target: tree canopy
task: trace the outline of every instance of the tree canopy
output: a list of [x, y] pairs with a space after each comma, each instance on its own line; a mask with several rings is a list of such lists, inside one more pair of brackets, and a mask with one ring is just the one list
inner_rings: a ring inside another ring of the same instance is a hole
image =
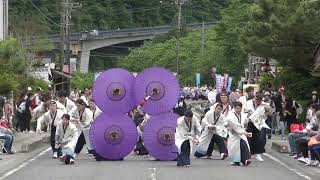
[[319, 11], [320, 7], [320, 1], [290, 0], [257, 0], [255, 4], [252, 5], [250, 10], [251, 18], [242, 34], [242, 41], [244, 49], [248, 52], [260, 57], [269, 58], [275, 58], [282, 66], [293, 68], [296, 70], [308, 71], [313, 63], [312, 55], [315, 47], [319, 41], [320, 33], [320, 15]]
[[[240, 45], [240, 38], [239, 34], [244, 26], [243, 22], [248, 20], [249, 4], [238, 1], [234, 1], [229, 7], [221, 11], [221, 16], [222, 18], [216, 26], [205, 31], [204, 36], [203, 36], [201, 31], [197, 31], [191, 32], [181, 39], [181, 48], [179, 66], [179, 75], [180, 83], [193, 85], [195, 81], [195, 73], [198, 72], [202, 74], [202, 83], [210, 84], [214, 81], [210, 78], [210, 71], [213, 66], [217, 67], [219, 73], [228, 73], [234, 76], [239, 77], [243, 71], [243, 64], [245, 64], [247, 57], [246, 52], [243, 51]], [[145, 67], [155, 66], [159, 66], [167, 68], [175, 72], [176, 70], [176, 41], [174, 36], [163, 42], [156, 41], [154, 42], [147, 42], [143, 48], [137, 49], [132, 49], [130, 55], [120, 61], [120, 66], [128, 69], [132, 71], [141, 72]], [[204, 46], [201, 45], [202, 38], [204, 38]]]

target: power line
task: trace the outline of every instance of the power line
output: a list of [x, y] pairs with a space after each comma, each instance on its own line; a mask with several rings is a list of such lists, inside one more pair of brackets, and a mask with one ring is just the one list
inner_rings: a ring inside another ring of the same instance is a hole
[[[42, 12], [40, 8], [36, 6], [32, 0], [28, 0], [35, 9], [46, 19], [53, 24], [59, 27], [60, 27], [62, 26], [58, 23], [57, 23], [46, 15], [46, 14]], [[24, 0], [25, 2], [27, 1], [25, 0]]]

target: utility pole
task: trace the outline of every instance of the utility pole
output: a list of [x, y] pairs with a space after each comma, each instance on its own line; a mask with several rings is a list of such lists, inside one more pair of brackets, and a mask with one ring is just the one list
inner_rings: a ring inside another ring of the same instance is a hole
[[[71, 57], [70, 50], [70, 29], [71, 23], [72, 11], [77, 8], [81, 7], [82, 6], [78, 3], [73, 3], [72, 0], [64, 0], [61, 4], [63, 11], [61, 20], [62, 20], [61, 24], [62, 28], [63, 37], [65, 48], [65, 59], [68, 66], [68, 71], [69, 75], [71, 73], [70, 70], [71, 70], [70, 65], [70, 55]], [[69, 93], [71, 90], [71, 82], [69, 78], [68, 83]]]
[[8, 35], [8, 0], [0, 0], [0, 40], [4, 40]]
[[180, 42], [181, 26], [181, 15], [182, 5], [188, 1], [186, 0], [176, 0], [177, 10], [178, 10], [177, 23], [177, 27], [176, 44], [176, 71], [178, 77], [179, 74], [179, 66], [180, 50]]

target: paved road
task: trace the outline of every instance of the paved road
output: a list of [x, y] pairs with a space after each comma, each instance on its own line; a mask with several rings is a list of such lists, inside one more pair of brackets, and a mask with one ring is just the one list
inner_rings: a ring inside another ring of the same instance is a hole
[[50, 158], [50, 153], [48, 152], [29, 164], [25, 167], [6, 178], [8, 180], [57, 180], [55, 179], [64, 180], [92, 180], [90, 179], [99, 180], [113, 179], [130, 180], [173, 180], [177, 179], [190, 180], [198, 179], [205, 180], [233, 180], [237, 178], [249, 180], [254, 180], [258, 179], [263, 180], [277, 179], [286, 180], [299, 180], [303, 179], [293, 172], [292, 172], [270, 159], [265, 158], [265, 162], [262, 163], [254, 161], [250, 167], [237, 167], [231, 166], [229, 161], [200, 159], [192, 159], [192, 167], [188, 168], [177, 168], [175, 162], [163, 162], [151, 160], [152, 158], [145, 156], [130, 155], [123, 161], [111, 161], [97, 162], [87, 155], [85, 154], [81, 154], [74, 165], [63, 165], [58, 161]]

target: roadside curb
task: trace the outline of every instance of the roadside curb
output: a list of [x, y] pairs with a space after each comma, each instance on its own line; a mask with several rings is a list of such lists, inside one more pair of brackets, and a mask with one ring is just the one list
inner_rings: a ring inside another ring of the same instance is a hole
[[[39, 137], [37, 137], [33, 138], [32, 142], [27, 142], [23, 143], [20, 145], [20, 149], [17, 150], [18, 154], [19, 152], [22, 153], [27, 153], [32, 151], [42, 146], [44, 142], [45, 143], [51, 142], [50, 141], [50, 135], [46, 134], [46, 135]], [[19, 149], [19, 144], [18, 147]]]

